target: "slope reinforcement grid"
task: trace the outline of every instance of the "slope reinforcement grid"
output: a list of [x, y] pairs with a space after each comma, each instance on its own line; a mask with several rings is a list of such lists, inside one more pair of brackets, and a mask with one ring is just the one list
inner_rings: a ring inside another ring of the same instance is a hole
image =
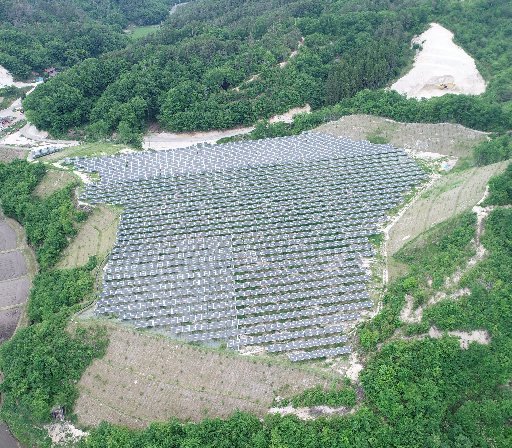
[[235, 350], [256, 344], [265, 346], [269, 352], [286, 352], [293, 361], [350, 353], [343, 331], [343, 321], [359, 319], [358, 310], [374, 306], [364, 285], [371, 279], [363, 265], [363, 259], [375, 255], [367, 237], [381, 233], [378, 226], [387, 219], [386, 212], [403, 200], [402, 194], [427, 176], [403, 150], [316, 133], [306, 133], [298, 136], [96, 158], [74, 157], [65, 161], [87, 172], [98, 172], [102, 182], [86, 185], [81, 198], [92, 203], [110, 203], [124, 206], [115, 244], [105, 271], [102, 293], [95, 310], [96, 315], [115, 315], [122, 321], [138, 328], [157, 327], [168, 329], [174, 337], [193, 342], [225, 344]]

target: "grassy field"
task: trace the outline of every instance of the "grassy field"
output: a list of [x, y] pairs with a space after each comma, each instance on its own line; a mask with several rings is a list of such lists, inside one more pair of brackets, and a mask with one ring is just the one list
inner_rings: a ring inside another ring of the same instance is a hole
[[63, 188], [79, 178], [72, 173], [68, 171], [63, 171], [59, 170], [49, 169], [46, 173], [43, 179], [37, 186], [33, 193], [35, 195], [43, 199], [47, 196], [54, 192]]
[[[252, 412], [263, 418], [276, 396], [290, 397], [317, 384], [327, 387], [333, 378], [296, 366], [286, 365], [258, 358], [236, 355], [227, 351], [218, 351], [175, 341], [147, 332], [139, 332], [121, 325], [107, 324], [110, 340], [106, 355], [101, 360], [95, 360], [87, 370], [78, 384], [80, 393], [75, 409], [80, 425], [95, 426], [103, 420], [133, 428], [146, 427], [150, 421], [163, 421], [173, 417], [198, 421], [208, 417], [227, 417], [236, 409]], [[87, 325], [86, 321], [76, 325]]]
[[108, 143], [89, 143], [76, 146], [69, 147], [59, 152], [48, 155], [37, 160], [44, 162], [49, 162], [53, 163], [66, 157], [78, 156], [97, 157], [105, 156], [115, 154], [126, 148], [126, 146], [124, 145]]
[[445, 123], [437, 124], [405, 123], [400, 123], [384, 118], [366, 115], [351, 115], [321, 126], [313, 131], [331, 133], [336, 137], [341, 136], [349, 137], [353, 140], [369, 140], [373, 143], [392, 143], [395, 147], [436, 153], [456, 157], [467, 157], [472, 155], [472, 148], [486, 138], [486, 133], [469, 129], [459, 125]]
[[137, 40], [148, 35], [157, 31], [160, 27], [159, 25], [137, 26], [131, 23], [125, 31], [128, 36], [134, 40]]
[[84, 223], [78, 224], [79, 231], [71, 243], [65, 250], [61, 259], [56, 266], [57, 269], [63, 269], [72, 268], [85, 265], [90, 256], [96, 255], [102, 258], [113, 247], [119, 222], [120, 211], [112, 207], [100, 205], [94, 208], [93, 212]]

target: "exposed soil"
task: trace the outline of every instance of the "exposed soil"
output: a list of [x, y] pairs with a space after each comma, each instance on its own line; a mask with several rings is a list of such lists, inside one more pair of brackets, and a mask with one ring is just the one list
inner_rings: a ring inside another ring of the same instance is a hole
[[26, 155], [27, 151], [22, 149], [10, 148], [4, 147], [0, 147], [0, 161], [7, 163], [8, 163], [16, 159], [24, 159]]
[[21, 304], [25, 302], [27, 298], [30, 287], [30, 281], [25, 278], [18, 279], [4, 282], [0, 283], [0, 308], [8, 307]]
[[[487, 330], [477, 330], [470, 332], [452, 331], [446, 332], [450, 335], [458, 337], [460, 340], [460, 347], [466, 351], [469, 347], [470, 342], [477, 342], [485, 345], [491, 343], [491, 336]], [[442, 337], [444, 333], [436, 328], [437, 327], [432, 326], [429, 331], [428, 335], [433, 338], [438, 338]]]
[[477, 70], [474, 60], [460, 47], [453, 42], [453, 33], [436, 23], [431, 23], [430, 28], [412, 41], [411, 45], [416, 43], [422, 46], [422, 50], [417, 52], [412, 70], [406, 75], [393, 84], [390, 88], [410, 97], [423, 98], [437, 97], [448, 93], [453, 94], [463, 94], [478, 95], [484, 92], [486, 87], [484, 79]]
[[291, 404], [285, 407], [274, 407], [269, 410], [269, 413], [278, 413], [282, 416], [289, 415], [294, 415], [303, 420], [312, 420], [324, 416], [330, 416], [335, 415], [342, 416], [348, 414], [354, 413], [356, 409], [347, 407], [332, 407], [325, 405], [314, 406], [309, 408], [308, 407], [300, 408], [293, 408]]
[[11, 218], [7, 218], [0, 212], [0, 229], [4, 230], [3, 235], [5, 239], [3, 243], [6, 251], [0, 254], [0, 343], [12, 337], [18, 325], [26, 325], [27, 319], [22, 310], [27, 299], [31, 281], [35, 275], [38, 269], [34, 251], [27, 245], [26, 236], [23, 227]]
[[285, 113], [286, 114], [277, 115], [273, 117], [269, 120], [269, 123], [276, 123], [280, 121], [282, 121], [286, 123], [292, 123], [293, 121], [293, 116], [300, 113], [305, 113], [303, 112], [309, 113], [311, 112], [311, 108], [309, 104], [306, 104], [306, 106], [300, 108], [298, 107], [292, 109]]
[[66, 445], [71, 444], [71, 446], [87, 435], [88, 433], [80, 430], [70, 423], [68, 421], [63, 423], [52, 423], [44, 427], [48, 430], [48, 436], [52, 439], [53, 444], [58, 445]]
[[412, 123], [401, 123], [385, 118], [361, 114], [346, 116], [316, 128], [314, 132], [332, 133], [336, 138], [340, 136], [349, 137], [355, 141], [367, 139], [372, 140], [376, 138], [392, 143], [394, 147], [417, 151], [428, 152], [455, 157], [470, 156], [473, 146], [486, 139], [486, 133], [469, 129], [459, 125], [446, 123], [434, 124]]
[[7, 223], [0, 218], [0, 252], [10, 251], [16, 249], [16, 242], [17, 238], [16, 233]]
[[94, 208], [93, 212], [84, 223], [80, 224], [78, 233], [68, 247], [64, 251], [61, 259], [56, 266], [59, 269], [66, 269], [85, 265], [88, 261], [90, 256], [96, 255], [101, 256], [105, 255], [113, 246], [115, 242], [116, 234], [119, 223], [119, 215], [106, 206], [101, 205]]
[[21, 313], [21, 308], [11, 308], [13, 309], [0, 310], [0, 345], [5, 341], [10, 339], [16, 330]]
[[93, 362], [79, 382], [80, 396], [75, 407], [79, 424], [97, 426], [102, 420], [135, 428], [145, 427], [150, 421], [162, 421], [174, 417], [199, 421], [206, 417], [227, 417], [236, 409], [254, 413], [262, 417], [267, 413], [277, 395], [288, 398], [316, 385], [328, 386], [330, 379], [295, 366], [277, 364], [271, 361], [236, 355], [229, 352], [218, 352], [156, 336], [149, 333], [140, 333], [125, 327], [108, 324], [110, 341], [105, 358]]
[[35, 84], [31, 84], [22, 82], [16, 82], [13, 80], [13, 76], [8, 72], [8, 70], [1, 66], [0, 67], [0, 88], [7, 86], [13, 85], [17, 87], [22, 87], [34, 85]]
[[2, 281], [17, 278], [25, 275], [27, 271], [25, 261], [23, 256], [21, 252], [17, 251], [11, 251], [13, 252], [0, 253], [0, 281]]

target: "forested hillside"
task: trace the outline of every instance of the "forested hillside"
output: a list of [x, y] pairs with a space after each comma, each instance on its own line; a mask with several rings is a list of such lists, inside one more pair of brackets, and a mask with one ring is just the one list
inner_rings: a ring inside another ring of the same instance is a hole
[[36, 0], [21, 1], [17, 0], [0, 1], [0, 64], [6, 68], [15, 76], [23, 79], [29, 77], [33, 71], [40, 73], [51, 65], [59, 69], [68, 68], [88, 58], [95, 58], [104, 53], [125, 47], [129, 41], [122, 29], [132, 22], [141, 25], [158, 23], [166, 19], [172, 6], [176, 2], [169, 0], [146, 0], [142, 1], [124, 0], [58, 0], [54, 1]]
[[[445, 0], [438, 2], [416, 2], [405, 0], [392, 2], [320, 1], [298, 0], [278, 2], [254, 1], [197, 0], [179, 9], [159, 32], [119, 50], [104, 54], [97, 60], [88, 60], [39, 87], [23, 104], [31, 121], [55, 135], [63, 135], [71, 128], [86, 128], [88, 138], [100, 138], [116, 133], [132, 138], [131, 133], [142, 133], [149, 122], [158, 121], [162, 128], [177, 131], [221, 129], [250, 124], [307, 103], [315, 110], [334, 105], [365, 89], [381, 90], [410, 66], [414, 52], [409, 46], [412, 35], [422, 32], [430, 21], [437, 21], [455, 31], [455, 39], [475, 58], [482, 72], [490, 81], [486, 94], [477, 98], [467, 95], [447, 95], [442, 107], [449, 113], [428, 114], [432, 99], [419, 106], [426, 111], [424, 120], [457, 122], [483, 130], [502, 131], [511, 127], [509, 116], [511, 107], [509, 89], [512, 73], [509, 68], [512, 55], [511, 40], [507, 38], [512, 9], [507, 1], [483, 2], [478, 1], [460, 2]], [[104, 73], [106, 81], [90, 92], [91, 83], [98, 83], [93, 77]], [[488, 115], [485, 123], [475, 125], [475, 106], [479, 116]], [[465, 121], [460, 118], [470, 110], [473, 119]], [[414, 121], [417, 114], [401, 118], [406, 121]], [[373, 105], [366, 102], [358, 105], [367, 110]], [[113, 64], [121, 68], [112, 73]]]

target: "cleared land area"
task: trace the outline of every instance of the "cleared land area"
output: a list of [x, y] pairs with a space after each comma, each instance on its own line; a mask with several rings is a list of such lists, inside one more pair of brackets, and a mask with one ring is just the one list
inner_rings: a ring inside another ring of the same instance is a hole
[[105, 255], [113, 247], [119, 222], [119, 213], [108, 207], [104, 206], [97, 206], [85, 222], [79, 225], [79, 232], [64, 252], [62, 257], [57, 265], [57, 269], [63, 269], [76, 267], [85, 265], [89, 259], [89, 257], [94, 255], [101, 256]]
[[53, 169], [47, 171], [42, 181], [38, 184], [33, 193], [33, 194], [38, 196], [42, 199], [58, 190], [62, 189], [69, 184], [77, 179], [71, 172], [65, 171], [61, 171]]
[[[424, 192], [420, 198], [409, 208], [393, 227], [389, 234], [390, 238], [388, 242], [388, 255], [394, 254], [407, 242], [413, 239], [422, 232], [443, 221], [476, 205], [480, 200], [485, 192], [487, 183], [491, 177], [502, 172], [509, 162], [506, 161], [479, 168], [474, 168], [459, 172], [450, 173], [444, 176], [430, 189]], [[390, 278], [394, 277], [393, 272], [399, 268], [399, 263], [390, 263]]]
[[87, 370], [78, 384], [80, 392], [75, 408], [80, 425], [96, 426], [103, 420], [136, 428], [146, 427], [151, 421], [162, 421], [174, 417], [196, 421], [209, 417], [227, 417], [236, 409], [252, 412], [261, 417], [269, 411], [276, 396], [289, 397], [316, 385], [328, 386], [330, 379], [295, 366], [285, 366], [249, 357], [245, 357], [222, 351], [212, 351], [200, 346], [189, 345], [117, 325], [107, 324], [110, 341], [106, 355], [100, 360], [95, 360]]
[[16, 247], [16, 243], [17, 239], [16, 232], [4, 221], [0, 220], [0, 252], [4, 252], [14, 250]]
[[17, 149], [5, 147], [0, 147], [0, 161], [7, 163], [12, 161], [16, 159], [24, 159], [26, 155], [27, 151], [22, 149]]
[[0, 281], [2, 281], [20, 277], [26, 274], [26, 264], [22, 254], [18, 251], [9, 252], [0, 254]]
[[[460, 47], [453, 42], [453, 33], [437, 23], [431, 23], [429, 29], [413, 40], [411, 44], [418, 44], [423, 47], [417, 54], [411, 71], [392, 85], [390, 88], [410, 97], [421, 98], [428, 98], [441, 96], [447, 93], [454, 94], [465, 94], [478, 95], [484, 92], [486, 87], [484, 79], [477, 70], [474, 60]], [[440, 88], [443, 84], [447, 88]]]
[[27, 298], [30, 286], [30, 281], [24, 277], [20, 279], [14, 280], [1, 283], [0, 292], [0, 309], [17, 305], [21, 304], [25, 302]]
[[418, 151], [432, 152], [455, 157], [468, 157], [471, 153], [471, 148], [487, 138], [485, 133], [466, 128], [460, 125], [445, 123], [438, 124], [402, 123], [379, 117], [361, 114], [346, 116], [336, 121], [331, 122], [316, 128], [314, 132], [332, 133], [335, 137], [344, 136], [349, 137], [353, 140], [369, 140], [375, 143], [392, 143], [395, 147]]
[[13, 309], [0, 310], [0, 345], [5, 341], [10, 339], [14, 333], [18, 324], [21, 314], [21, 308], [11, 308]]
[[[0, 212], [0, 242], [3, 246], [0, 255], [0, 343], [9, 339], [15, 331], [22, 316], [22, 311], [28, 296], [30, 284], [38, 269], [35, 255], [32, 249], [27, 245], [25, 232], [22, 226], [12, 219], [6, 217]], [[20, 325], [25, 325], [26, 318], [23, 318]]]

